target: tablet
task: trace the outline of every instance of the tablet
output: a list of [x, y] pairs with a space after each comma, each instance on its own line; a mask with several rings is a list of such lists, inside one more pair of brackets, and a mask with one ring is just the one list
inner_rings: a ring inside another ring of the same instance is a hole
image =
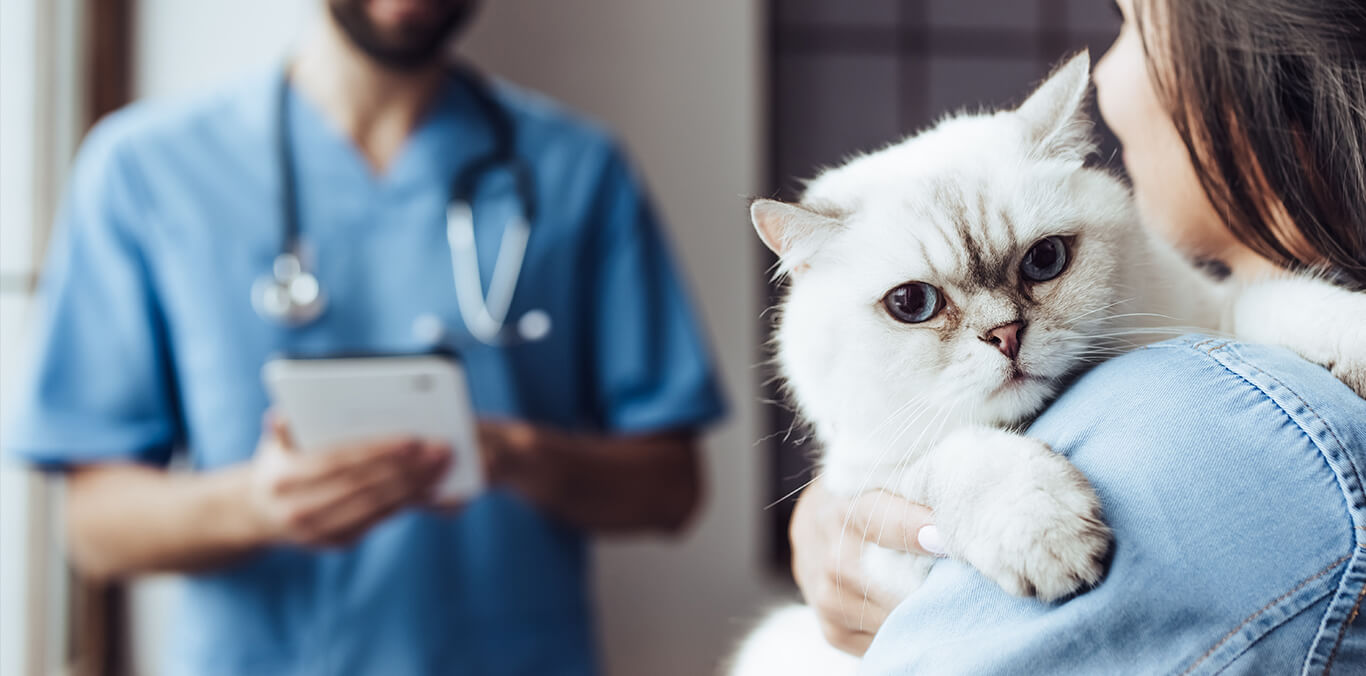
[[306, 452], [364, 440], [400, 436], [410, 436], [448, 442], [453, 451], [452, 463], [436, 489], [435, 502], [446, 504], [467, 500], [481, 491], [485, 482], [475, 434], [476, 423], [463, 366], [453, 357], [442, 355], [415, 355], [330, 358], [280, 358], [269, 361], [263, 368], [263, 379], [273, 405], [288, 423], [294, 443]]

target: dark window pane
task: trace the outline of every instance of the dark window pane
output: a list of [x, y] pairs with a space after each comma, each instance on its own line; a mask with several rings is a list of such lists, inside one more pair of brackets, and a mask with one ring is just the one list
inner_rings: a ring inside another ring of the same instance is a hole
[[816, 54], [812, 55], [788, 55], [777, 68], [777, 93], [773, 103], [778, 132], [775, 136], [778, 178], [785, 187], [794, 179], [810, 178], [820, 166], [836, 163], [855, 151], [871, 149], [900, 135], [897, 105], [897, 60], [894, 55], [878, 56]]
[[928, 0], [926, 17], [931, 25], [940, 28], [952, 27], [965, 28], [987, 28], [1013, 30], [1027, 32], [1039, 29], [1040, 9], [1038, 0]]
[[800, 23], [804, 24], [813, 23], [828, 25], [864, 26], [869, 25], [893, 25], [897, 19], [899, 0], [863, 0], [845, 1], [823, 0], [776, 0], [773, 4], [779, 24]]

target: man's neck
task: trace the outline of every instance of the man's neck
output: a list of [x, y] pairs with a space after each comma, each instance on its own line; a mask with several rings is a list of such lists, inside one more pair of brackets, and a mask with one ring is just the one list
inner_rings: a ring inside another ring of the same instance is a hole
[[400, 72], [384, 68], [359, 50], [329, 21], [324, 21], [318, 32], [302, 48], [291, 67], [290, 80], [298, 91], [321, 109], [325, 116], [352, 141], [376, 173], [383, 173], [391, 164], [418, 123], [444, 78], [444, 69], [439, 61], [418, 70]]

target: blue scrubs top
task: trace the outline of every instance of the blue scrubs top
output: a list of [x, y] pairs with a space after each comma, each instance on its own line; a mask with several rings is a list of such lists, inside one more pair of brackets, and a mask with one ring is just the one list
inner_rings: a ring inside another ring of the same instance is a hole
[[[408, 352], [427, 348], [412, 331], [417, 317], [434, 313], [456, 337], [467, 337], [458, 312], [444, 224], [450, 184], [459, 169], [492, 146], [488, 128], [467, 91], [453, 79], [387, 172], [377, 177], [352, 145], [309, 101], [290, 93], [303, 242], [331, 304], [317, 323], [292, 329], [262, 320], [253, 310], [249, 290], [282, 246], [281, 181], [274, 146], [278, 71], [193, 101], [134, 105], [98, 124], [79, 154], [44, 273], [33, 355], [5, 441], [10, 450], [45, 467], [126, 460], [163, 466], [180, 447], [195, 470], [208, 471], [246, 461], [254, 451], [268, 401], [259, 376], [268, 357], [281, 352]], [[519, 497], [495, 489], [450, 518], [411, 510], [380, 524], [352, 549], [321, 552], [272, 547], [230, 568], [184, 577], [179, 614], [160, 638], [168, 674], [590, 674], [597, 671], [584, 534], [544, 516]], [[724, 409], [707, 346], [642, 185], [608, 135], [536, 96], [498, 83], [494, 93], [515, 120], [519, 153], [533, 166], [539, 207], [511, 314], [542, 308], [554, 321], [547, 340], [498, 349], [464, 346], [472, 396], [479, 413], [571, 429], [629, 433], [696, 427], [717, 419]], [[477, 246], [486, 288], [504, 225], [519, 209], [511, 177], [504, 172], [485, 178], [475, 199]]]

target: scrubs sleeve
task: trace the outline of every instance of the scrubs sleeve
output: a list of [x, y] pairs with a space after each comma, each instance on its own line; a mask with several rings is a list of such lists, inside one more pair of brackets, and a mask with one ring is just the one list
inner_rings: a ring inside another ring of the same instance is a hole
[[135, 232], [146, 223], [142, 215], [140, 185], [117, 132], [107, 122], [94, 130], [79, 153], [57, 221], [40, 282], [37, 306], [30, 327], [30, 348], [20, 365], [20, 377], [4, 441], [9, 451], [44, 468], [55, 469], [86, 463], [126, 460], [160, 465], [168, 462], [176, 430], [164, 327], [150, 280], [145, 250]]
[[593, 294], [594, 361], [597, 403], [604, 428], [615, 432], [636, 433], [696, 428], [719, 419], [724, 413], [724, 403], [704, 331], [694, 313], [683, 280], [671, 256], [658, 219], [643, 190], [620, 153], [612, 151], [600, 189], [596, 245], [590, 254], [596, 261]]

